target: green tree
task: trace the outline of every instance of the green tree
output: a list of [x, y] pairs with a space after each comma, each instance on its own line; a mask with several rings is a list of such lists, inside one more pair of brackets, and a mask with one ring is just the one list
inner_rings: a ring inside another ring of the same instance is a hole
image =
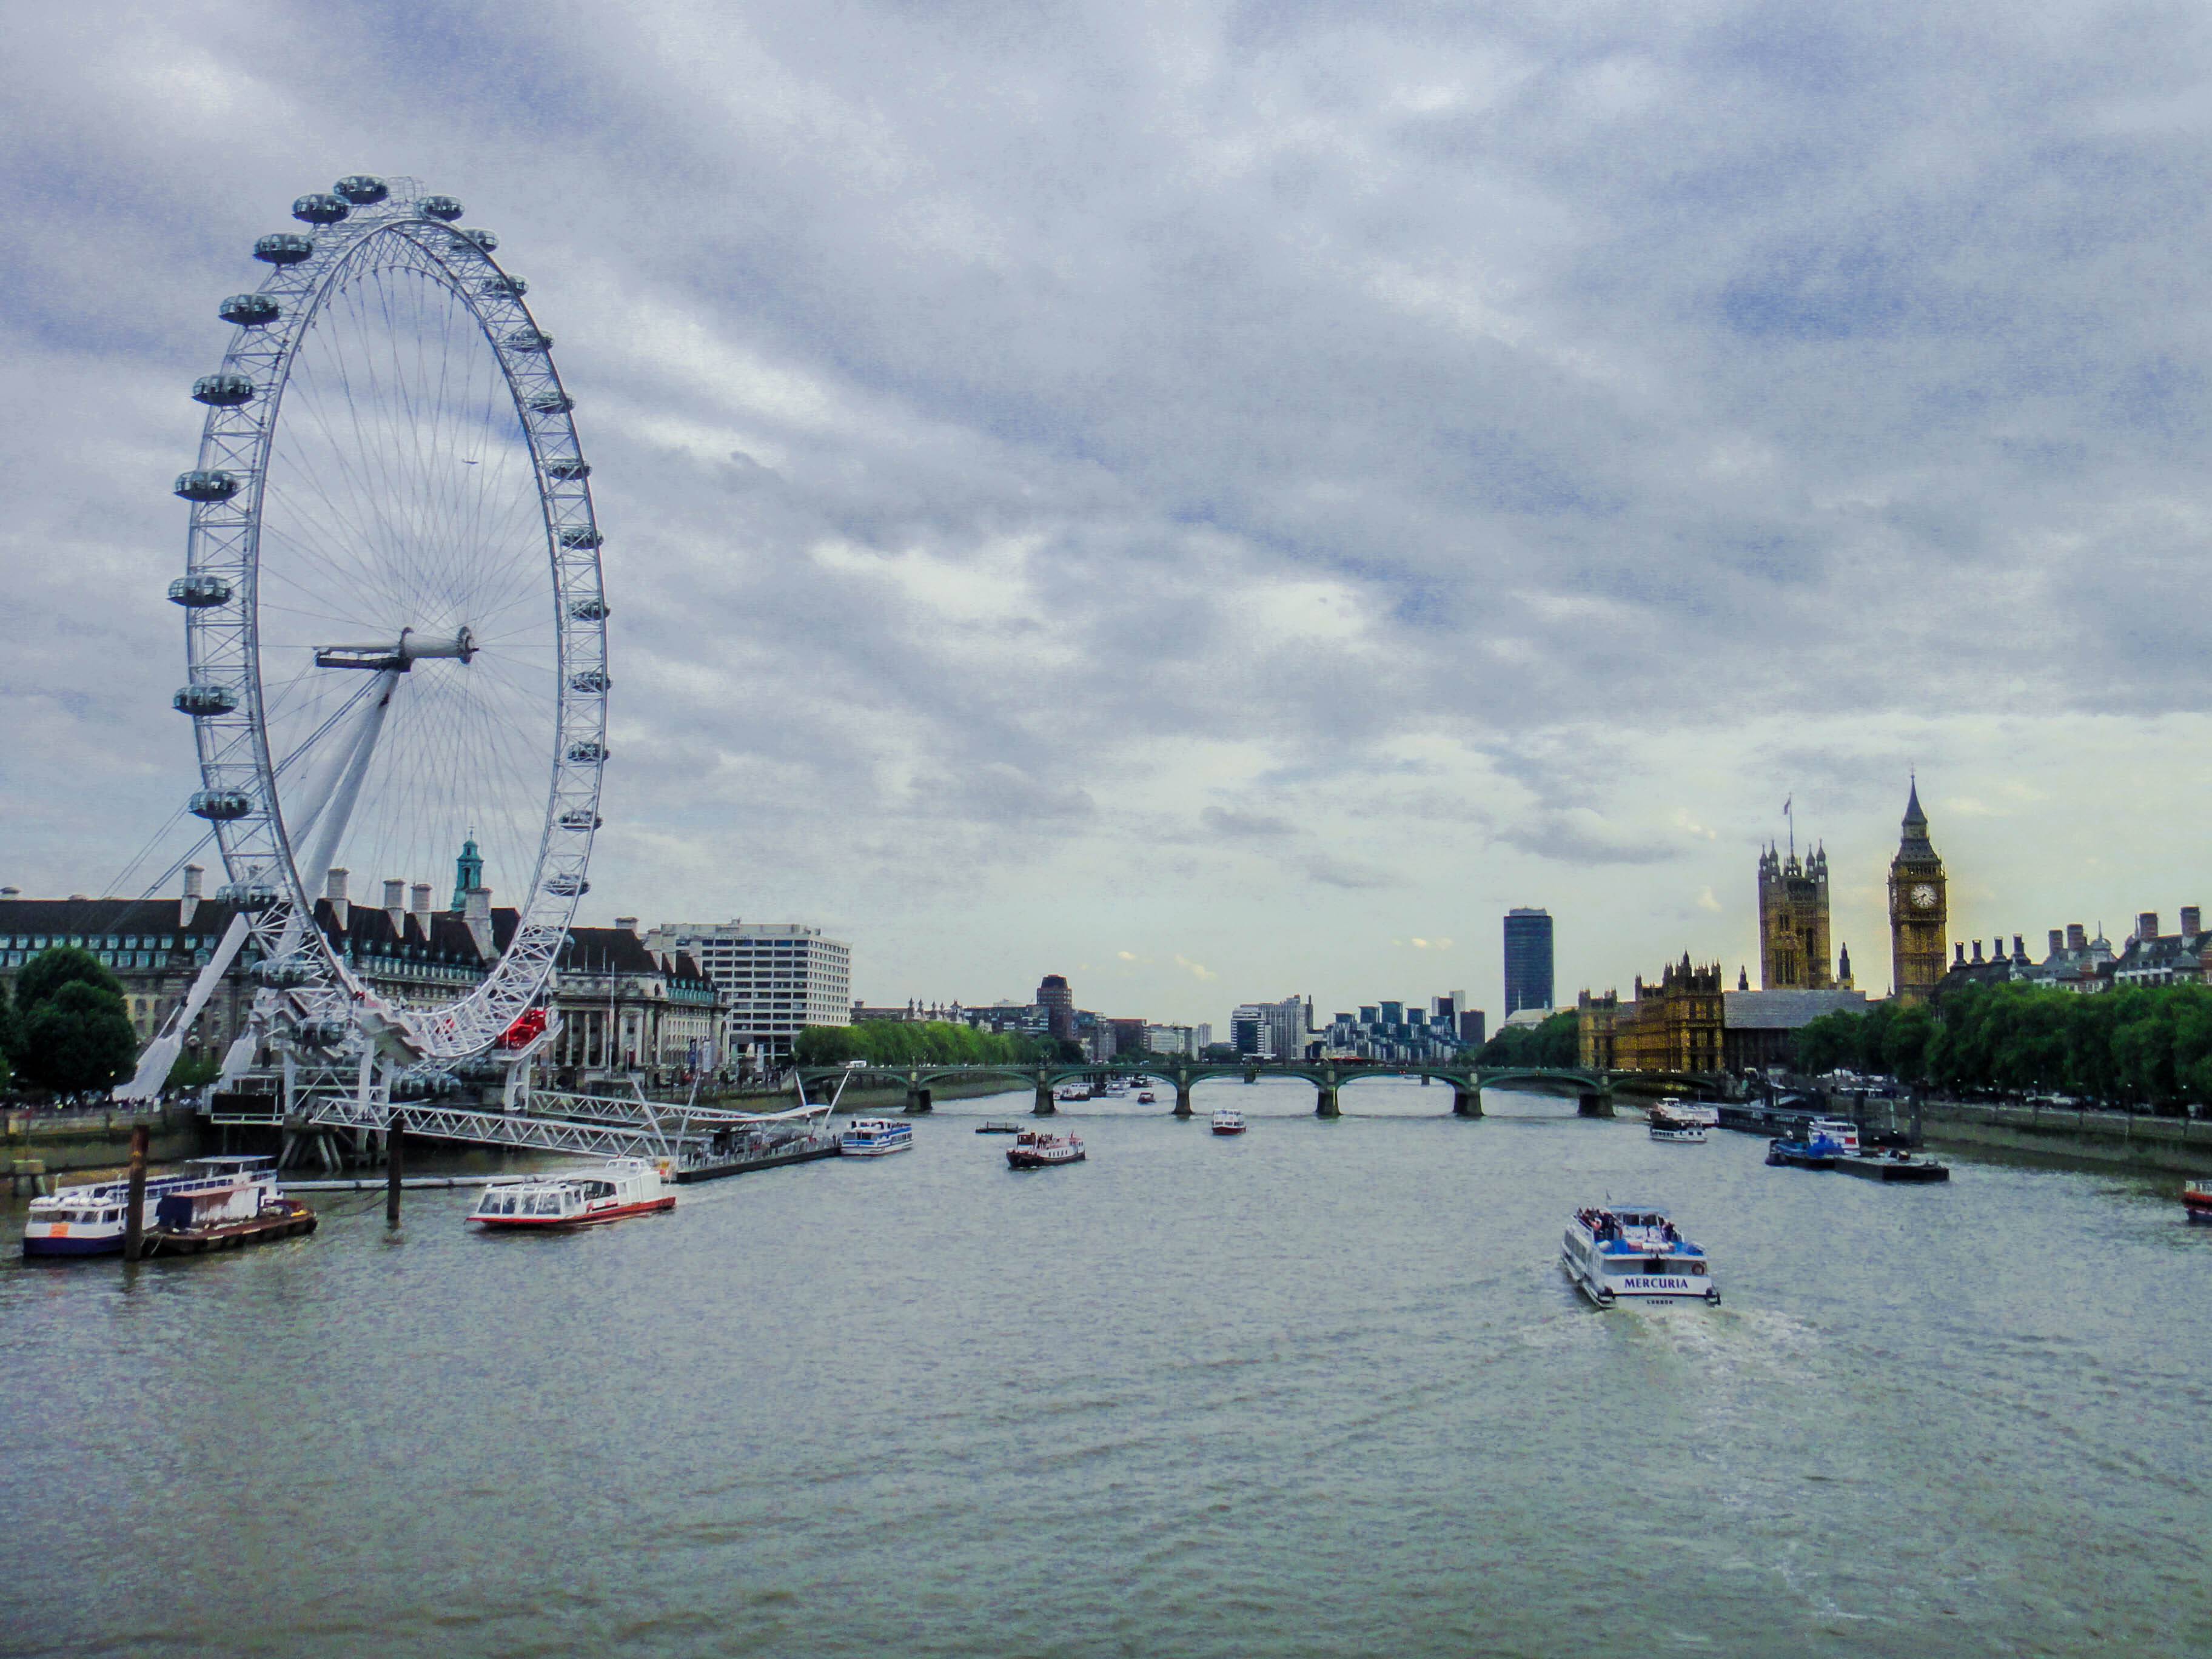
[[1917, 1084], [1925, 1080], [1927, 1052], [1936, 1032], [1936, 1017], [1925, 1005], [1916, 1003], [1897, 1010], [1886, 1020], [1879, 1057], [1870, 1064], [1870, 1069], [1884, 1072], [1903, 1083]]
[[130, 1077], [136, 1063], [138, 1044], [120, 993], [82, 980], [70, 980], [28, 1010], [22, 1023], [27, 1076], [32, 1081], [57, 1091], [70, 1091], [106, 1087]]
[[52, 998], [62, 985], [76, 981], [91, 984], [120, 998], [124, 993], [123, 984], [91, 951], [77, 947], [53, 947], [38, 953], [21, 970], [15, 985], [15, 1006], [23, 1015]]
[[1838, 1010], [1813, 1019], [1796, 1031], [1793, 1040], [1793, 1061], [1798, 1073], [1817, 1075], [1861, 1064], [1863, 1047], [1862, 1029], [1866, 1017]]
[[1515, 1027], [1503, 1030], [1487, 1042], [1475, 1057], [1475, 1064], [1485, 1066], [1522, 1066], [1551, 1068], [1572, 1068], [1578, 1063], [1579, 1049], [1577, 1014], [1571, 1010], [1555, 1013], [1534, 1027]]
[[[794, 1044], [794, 1057], [800, 1065], [841, 1065], [853, 1060], [886, 1067], [921, 1064], [1025, 1064], [1033, 1061], [1050, 1042], [981, 1031], [963, 1023], [882, 1021], [848, 1026], [804, 1027]], [[1081, 1059], [1079, 1049], [1070, 1058]]]

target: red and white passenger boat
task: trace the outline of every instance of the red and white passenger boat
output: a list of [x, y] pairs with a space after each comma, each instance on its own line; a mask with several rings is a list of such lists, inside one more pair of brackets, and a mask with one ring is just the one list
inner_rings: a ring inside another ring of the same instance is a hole
[[676, 1195], [665, 1189], [662, 1169], [650, 1159], [630, 1158], [611, 1160], [598, 1168], [504, 1181], [486, 1187], [469, 1218], [491, 1230], [570, 1229], [676, 1207]]
[[1239, 1109], [1224, 1107], [1215, 1109], [1211, 1115], [1211, 1128], [1213, 1134], [1220, 1136], [1235, 1136], [1245, 1133], [1247, 1126]]
[[1012, 1169], [1047, 1168], [1085, 1160], [1084, 1143], [1073, 1133], [1060, 1136], [1036, 1128], [1024, 1128], [1006, 1150], [1007, 1161]]
[[2212, 1223], [2212, 1182], [2191, 1182], [2184, 1186], [2182, 1200], [2188, 1219], [2192, 1222]]

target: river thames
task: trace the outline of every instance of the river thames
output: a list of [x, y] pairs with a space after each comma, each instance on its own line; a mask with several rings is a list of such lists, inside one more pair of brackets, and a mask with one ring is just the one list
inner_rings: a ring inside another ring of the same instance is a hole
[[[1578, 1120], [1567, 1103], [1492, 1092], [1487, 1119], [1452, 1121], [1449, 1090], [1374, 1080], [1346, 1088], [1341, 1121], [1316, 1121], [1307, 1086], [1209, 1085], [1194, 1122], [1116, 1103], [1064, 1118], [1091, 1149], [1081, 1166], [1015, 1175], [979, 1121], [1024, 1107], [1027, 1094], [941, 1106], [900, 1158], [821, 1163], [683, 1189], [677, 1212], [562, 1237], [480, 1237], [462, 1223], [468, 1192], [410, 1192], [403, 1228], [387, 1235], [379, 1194], [319, 1195], [319, 1235], [197, 1261], [11, 1263], [0, 1275], [6, 1402], [0, 1408], [0, 1650], [11, 1654], [1073, 1656], [2201, 1655], [2212, 1649], [2211, 1231], [2185, 1225], [2171, 1182], [1957, 1158], [1951, 1184], [1913, 1188], [1764, 1166], [1759, 1139], [1720, 1132], [1704, 1147], [1652, 1144], [1638, 1121]], [[1556, 1265], [1567, 1212], [1607, 1195], [1662, 1202], [1713, 1256], [1726, 1305], [1595, 1313]], [[1218, 1103], [1244, 1108], [1251, 1133], [1217, 1140], [1202, 1115]]]

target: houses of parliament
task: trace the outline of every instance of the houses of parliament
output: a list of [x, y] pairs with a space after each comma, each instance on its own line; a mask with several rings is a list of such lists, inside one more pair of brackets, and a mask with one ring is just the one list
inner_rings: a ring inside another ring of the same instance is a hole
[[[1579, 1064], [1596, 1069], [1700, 1073], [1722, 1066], [1732, 1071], [1789, 1063], [1796, 1031], [1830, 1012], [1864, 1012], [1867, 999], [1855, 988], [1847, 944], [1831, 952], [1830, 868], [1823, 845], [1800, 859], [1793, 841], [1787, 853], [1770, 842], [1758, 862], [1760, 987], [1753, 991], [1745, 967], [1734, 993], [1723, 992], [1721, 963], [1696, 964], [1687, 954], [1652, 982], [1638, 976], [1632, 998], [1583, 990], [1577, 1005]], [[1888, 870], [1893, 995], [1904, 1001], [1927, 1001], [1947, 969], [1948, 884], [1917, 793], [1917, 779], [1911, 787], [1899, 846]]]
[[[1793, 846], [1786, 856], [1771, 842], [1757, 866], [1762, 990], [1851, 990], [1853, 982], [1847, 945], [1838, 954], [1832, 975], [1830, 969], [1830, 876], [1823, 846], [1801, 862]], [[1887, 882], [1893, 995], [1906, 1001], [1925, 1001], [1947, 969], [1948, 882], [1942, 862], [1929, 840], [1928, 821], [1917, 796], [1917, 778], [1911, 786], [1898, 851], [1891, 861]], [[1739, 989], [1749, 989], [1746, 977], [1740, 976]]]

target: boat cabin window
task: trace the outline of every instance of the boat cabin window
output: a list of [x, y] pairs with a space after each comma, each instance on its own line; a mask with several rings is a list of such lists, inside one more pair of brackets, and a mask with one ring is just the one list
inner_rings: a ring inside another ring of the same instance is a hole
[[112, 1209], [102, 1212], [100, 1218], [103, 1222], [112, 1222], [118, 1219], [119, 1216], [119, 1211]]

